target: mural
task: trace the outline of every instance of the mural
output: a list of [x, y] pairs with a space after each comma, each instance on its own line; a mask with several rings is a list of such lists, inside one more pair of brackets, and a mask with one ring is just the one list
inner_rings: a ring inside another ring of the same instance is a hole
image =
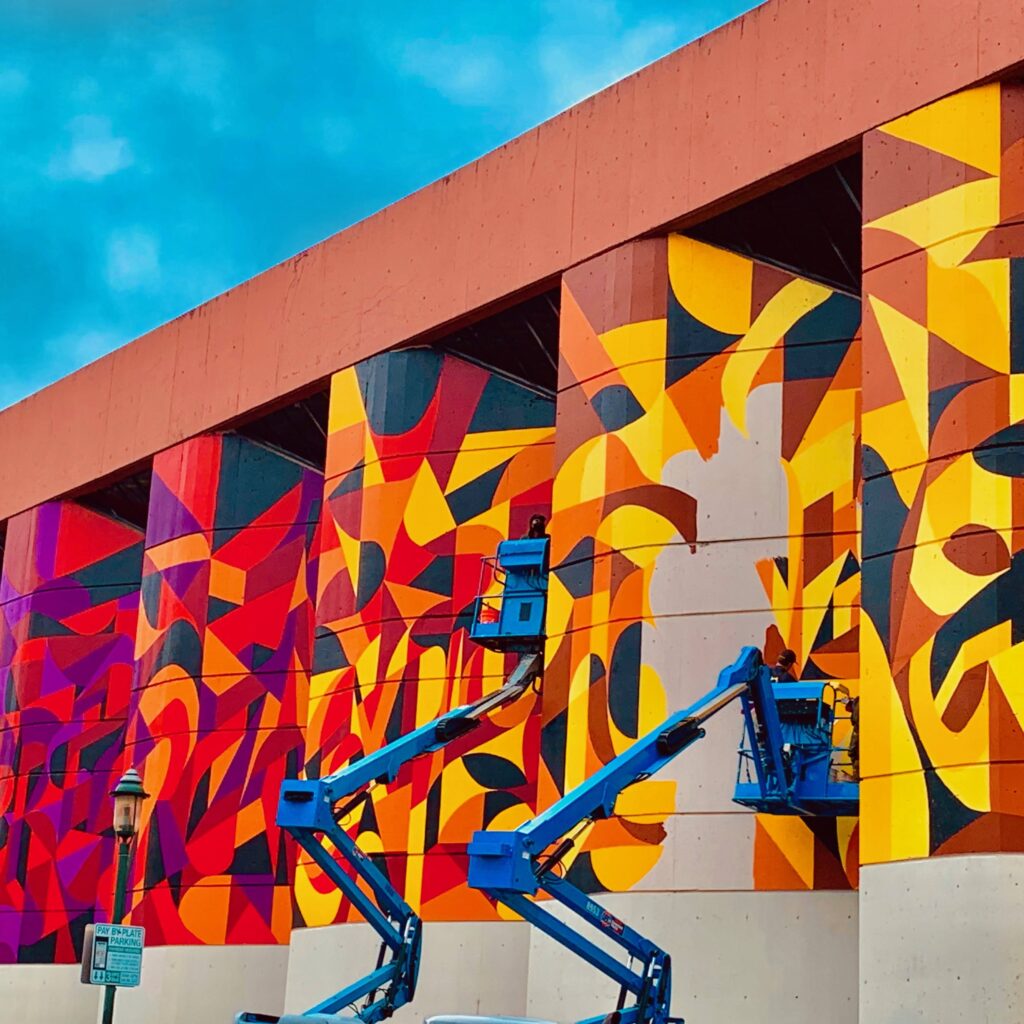
[[292, 921], [291, 888], [295, 849], [273, 825], [281, 780], [301, 767], [313, 628], [312, 596], [322, 474], [242, 437], [228, 434], [200, 437], [158, 455], [154, 462], [136, 649], [136, 684], [127, 739], [127, 759], [138, 767], [151, 794], [137, 848], [133, 921], [147, 926], [147, 944], [287, 942]]
[[[857, 300], [681, 236], [637, 245], [632, 266], [589, 266], [567, 274], [563, 285], [561, 351], [548, 652], [545, 679], [541, 804], [577, 784], [666, 715], [668, 689], [673, 709], [697, 697], [713, 680], [710, 666], [693, 673], [701, 652], [689, 646], [692, 623], [720, 596], [685, 581], [727, 542], [740, 553], [717, 584], [718, 592], [755, 587], [775, 620], [765, 635], [766, 653], [772, 656], [785, 644], [796, 650], [806, 677], [843, 679], [856, 692], [859, 585], [857, 501], [860, 361]], [[657, 862], [666, 818], [676, 810], [675, 782], [658, 778], [630, 788], [615, 819], [593, 825], [568, 871], [587, 889], [633, 887]], [[756, 826], [754, 883], [763, 888], [848, 887], [856, 881], [857, 850], [854, 821], [815, 823], [765, 818]], [[745, 607], [715, 617], [713, 633], [726, 635], [728, 656], [755, 639]], [[774, 384], [771, 436], [748, 438], [747, 416], [752, 394]], [[725, 433], [748, 441], [737, 477], [721, 475]], [[778, 499], [752, 483], [746, 500], [737, 497], [744, 478], [759, 479], [758, 461], [780, 477]], [[788, 510], [778, 534], [761, 523], [771, 501]], [[651, 651], [660, 646], [674, 678], [661, 678]], [[665, 605], [654, 608], [659, 577]]]
[[109, 916], [114, 856], [109, 792], [122, 770], [122, 743], [131, 687], [132, 659], [142, 558], [142, 532], [70, 502], [50, 502], [9, 521], [0, 596], [0, 856], [0, 963], [73, 963], [79, 960], [85, 924]]
[[1024, 630], [1019, 577], [1024, 569], [1024, 459], [1024, 261], [1020, 222], [1024, 213], [1024, 110], [1019, 87], [990, 85], [942, 100], [872, 132], [865, 140], [864, 241], [865, 280], [864, 477], [864, 727], [872, 739], [865, 751], [862, 803], [864, 863], [946, 854], [1024, 850], [1024, 698], [1021, 683]]
[[[307, 733], [307, 771], [314, 776], [327, 774], [364, 751], [375, 750], [411, 728], [499, 686], [512, 663], [467, 641], [466, 628], [480, 578], [480, 556], [493, 554], [500, 540], [525, 533], [530, 514], [550, 510], [554, 403], [481, 368], [433, 350], [413, 349], [383, 354], [337, 374], [332, 382], [316, 648]], [[527, 695], [470, 736], [408, 766], [393, 786], [378, 788], [352, 823], [366, 852], [376, 856], [408, 900], [426, 919], [471, 919], [494, 916], [486, 898], [465, 886], [465, 846], [475, 829], [516, 827], [534, 813], [539, 722], [534, 699]], [[312, 863], [301, 862], [296, 880], [298, 918], [307, 925], [349, 919], [352, 910]]]
[[[378, 788], [350, 826], [427, 920], [486, 919], [496, 911], [465, 883], [465, 845], [477, 827], [513, 828], [588, 776], [711, 681], [694, 646], [694, 616], [711, 611], [730, 649], [761, 636], [770, 657], [785, 644], [797, 650], [803, 674], [855, 683], [858, 675], [859, 303], [822, 287], [678, 235], [629, 246], [603, 260], [633, 259], [624, 304], [602, 287], [592, 265], [567, 275], [563, 289], [560, 383], [557, 403], [458, 358], [422, 348], [384, 354], [335, 375], [332, 387], [326, 484], [319, 473], [239, 435], [200, 437], [156, 456], [144, 556], [139, 533], [66, 503], [42, 507], [23, 526], [33, 565], [8, 565], [4, 583], [6, 690], [0, 793], [8, 810], [0, 839], [7, 959], [71, 959], [112, 861], [104, 831], [111, 777], [129, 762], [140, 768], [151, 794], [137, 848], [132, 919], [147, 926], [149, 943], [284, 943], [292, 926], [350, 920], [351, 907], [272, 825], [280, 780], [287, 774], [321, 775], [501, 683], [512, 662], [468, 642], [466, 629], [483, 557], [503, 538], [523, 534], [530, 514], [551, 512], [553, 574], [544, 691], [496, 714], [485, 729], [411, 766], [393, 786]], [[657, 867], [669, 817], [679, 812], [675, 780], [661, 777], [631, 788], [613, 819], [592, 826], [568, 867], [576, 883], [590, 890], [634, 888]], [[755, 855], [740, 884], [768, 888], [848, 887], [856, 882], [857, 834], [853, 821], [813, 823], [766, 817], [750, 827]], [[741, 468], [751, 500], [735, 503], [728, 481]], [[722, 575], [726, 598], [705, 588], [710, 572]], [[130, 638], [135, 635], [135, 685], [129, 702]], [[736, 554], [723, 573], [717, 552]], [[57, 830], [70, 813], [80, 828]]]
[[[149, 943], [284, 943], [292, 926], [350, 920], [351, 907], [272, 825], [280, 780], [287, 774], [321, 775], [501, 683], [512, 663], [469, 642], [465, 633], [483, 557], [503, 538], [522, 534], [533, 512], [551, 513], [553, 575], [543, 698], [525, 697], [475, 734], [417, 763], [360, 809], [351, 829], [427, 920], [487, 919], [496, 911], [465, 886], [465, 844], [477, 827], [513, 828], [587, 777], [711, 680], [707, 672], [676, 673], [699, 662], [690, 613], [719, 607], [705, 585], [718, 550], [739, 551], [724, 576], [733, 601], [714, 626], [732, 648], [762, 635], [769, 657], [785, 644], [797, 650], [804, 675], [856, 682], [858, 674], [859, 303], [824, 288], [680, 236], [627, 246], [603, 260], [632, 259], [624, 304], [602, 288], [592, 265], [567, 275], [563, 289], [560, 384], [557, 403], [460, 359], [424, 348], [384, 354], [334, 376], [326, 476], [246, 439], [230, 434], [197, 438], [156, 456], [144, 556], [140, 533], [67, 503], [48, 505], [12, 523], [11, 549], [31, 551], [33, 561], [5, 566], [2, 653], [7, 670], [0, 756], [0, 858], [3, 958], [73, 961], [97, 894], [109, 890], [108, 789], [124, 764], [139, 766], [150, 793], [136, 855], [132, 919], [147, 926]], [[568, 867], [576, 883], [591, 890], [635, 888], [657, 867], [669, 817], [679, 812], [675, 780], [663, 777], [631, 788], [614, 819], [593, 825]], [[755, 887], [820, 888], [856, 884], [856, 824], [765, 818], [751, 826]], [[731, 508], [730, 473], [763, 464], [750, 478], [750, 502]], [[134, 690], [129, 697], [131, 637], [135, 636]]]

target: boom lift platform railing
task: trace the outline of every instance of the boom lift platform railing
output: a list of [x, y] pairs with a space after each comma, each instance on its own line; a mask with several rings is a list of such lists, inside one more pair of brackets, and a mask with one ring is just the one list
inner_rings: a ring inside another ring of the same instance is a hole
[[[566, 947], [619, 985], [619, 1001], [613, 1013], [588, 1019], [580, 1024], [668, 1024], [681, 1019], [671, 1017], [671, 959], [668, 953], [607, 910], [597, 899], [579, 889], [556, 870], [590, 822], [610, 817], [622, 790], [653, 775], [705, 735], [704, 724], [717, 713], [739, 699], [745, 724], [740, 767], [746, 761], [753, 781], [738, 784], [733, 798], [748, 806], [774, 813], [839, 815], [857, 812], [858, 787], [855, 782], [834, 780], [831, 715], [813, 709], [807, 704], [787, 708], [787, 701], [822, 702], [826, 684], [774, 683], [756, 648], [746, 646], [735, 663], [722, 671], [714, 688], [689, 707], [673, 715], [537, 817], [513, 831], [477, 831], [470, 845], [469, 881]], [[543, 892], [628, 955], [626, 964], [534, 899], [539, 891]], [[822, 757], [822, 743], [830, 747]]]
[[[469, 637], [488, 649], [519, 654], [519, 660], [501, 688], [475, 702], [461, 706], [330, 775], [319, 779], [288, 779], [282, 784], [276, 819], [350, 901], [382, 940], [375, 969], [301, 1014], [278, 1016], [245, 1011], [236, 1015], [235, 1024], [306, 1024], [349, 1021], [373, 1024], [386, 1019], [415, 996], [422, 941], [421, 919], [341, 824], [368, 799], [376, 786], [394, 782], [403, 766], [417, 758], [440, 749], [475, 729], [489, 713], [518, 700], [540, 676], [543, 664], [544, 620], [547, 584], [548, 538], [503, 541], [491, 562], [503, 594], [477, 598]], [[481, 613], [486, 602], [500, 602], [502, 612], [496, 617]], [[345, 862], [343, 867], [321, 841], [326, 838]]]

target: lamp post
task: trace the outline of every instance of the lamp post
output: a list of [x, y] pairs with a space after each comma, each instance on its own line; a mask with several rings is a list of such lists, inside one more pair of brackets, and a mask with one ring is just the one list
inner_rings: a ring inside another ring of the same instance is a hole
[[[141, 778], [135, 768], [130, 768], [122, 776], [110, 794], [114, 799], [114, 833], [118, 840], [118, 862], [115, 885], [112, 924], [120, 924], [124, 916], [131, 857], [131, 844], [137, 833], [139, 813], [143, 802], [149, 795], [144, 790]], [[109, 984], [104, 990], [102, 1024], [112, 1024], [115, 986]]]

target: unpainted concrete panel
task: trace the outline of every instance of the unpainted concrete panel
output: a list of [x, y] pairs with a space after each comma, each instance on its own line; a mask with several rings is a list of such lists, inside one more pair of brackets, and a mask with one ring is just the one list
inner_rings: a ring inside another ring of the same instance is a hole
[[289, 950], [287, 946], [168, 946], [149, 948], [145, 950], [141, 985], [137, 988], [119, 990], [115, 1003], [114, 1024], [227, 1024], [239, 1010], [253, 1008], [269, 1013], [282, 1013]]
[[[602, 904], [668, 950], [673, 960], [673, 1012], [699, 1024], [810, 1024], [854, 1024], [857, 1020], [857, 901], [853, 893], [701, 893], [618, 894], [602, 897]], [[528, 1014], [563, 1021], [614, 1010], [618, 989], [536, 930], [531, 941]]]
[[[698, 544], [694, 552], [684, 541], [667, 546], [660, 555], [652, 578], [651, 594], [652, 608], [655, 616], [700, 615], [715, 616], [736, 612], [747, 612], [770, 608], [768, 598], [758, 576], [756, 568], [758, 562], [785, 555], [787, 541], [784, 536], [750, 540], [727, 540], [706, 544]], [[764, 640], [762, 635], [752, 641], [757, 644]]]
[[[657, 671], [665, 688], [669, 711], [686, 708], [713, 686], [720, 670], [733, 661], [744, 644], [761, 645], [768, 626], [774, 621], [771, 611], [766, 608], [760, 612], [742, 614], [686, 616], [658, 621], [657, 628], [644, 626], [643, 659]], [[659, 779], [678, 780], [677, 809], [684, 812], [733, 810], [732, 796], [742, 724], [740, 709], [737, 704], [722, 711], [705, 726], [706, 736], [659, 773]]]
[[10, 1024], [95, 1024], [101, 999], [99, 988], [81, 984], [79, 965], [0, 964], [0, 1020]]
[[[740, 431], [726, 412], [722, 410], [718, 451], [707, 461], [696, 451], [685, 451], [671, 459], [663, 469], [662, 482], [692, 495], [697, 501], [697, 535], [699, 541], [772, 537], [785, 537], [788, 531], [788, 494], [785, 476], [780, 463], [782, 428], [782, 384], [770, 384], [757, 387], [747, 396], [745, 433]], [[742, 366], [743, 356], [732, 356], [729, 367]], [[764, 353], [753, 353], [760, 360]]]
[[998, 854], [969, 856], [946, 856], [863, 867], [860, 875], [861, 961], [860, 1024], [909, 1024], [919, 1021], [931, 1024], [1018, 1024], [1024, 1017], [1024, 854]]
[[753, 886], [752, 854], [755, 818], [752, 813], [736, 805], [734, 813], [704, 814], [674, 814], [663, 823], [667, 833], [661, 856], [656, 864], [634, 888], [635, 892], [704, 890], [750, 890]]
[[[394, 1015], [395, 1024], [411, 1024], [440, 1013], [522, 1015], [525, 1011], [530, 948], [529, 928], [524, 922], [429, 922], [424, 925], [422, 962], [415, 1002]], [[359, 976], [363, 964], [367, 972], [373, 968], [379, 944], [372, 929], [366, 924], [348, 924], [296, 930], [292, 935], [285, 1004], [287, 1012], [300, 1012]]]

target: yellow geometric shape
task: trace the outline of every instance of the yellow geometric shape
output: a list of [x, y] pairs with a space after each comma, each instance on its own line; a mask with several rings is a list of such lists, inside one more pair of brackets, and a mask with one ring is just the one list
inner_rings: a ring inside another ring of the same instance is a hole
[[906, 408], [915, 429], [919, 451], [926, 452], [928, 443], [929, 396], [928, 373], [928, 329], [875, 296], [869, 296], [869, 302], [884, 340], [887, 353], [895, 371], [905, 398]]
[[611, 330], [600, 336], [600, 341], [612, 360], [626, 385], [637, 399], [645, 410], [664, 388], [665, 378], [665, 361], [667, 338], [667, 321], [663, 318], [627, 324]]
[[615, 432], [617, 437], [625, 444], [640, 471], [647, 480], [653, 482], [661, 479], [663, 468], [670, 458], [680, 451], [693, 448], [692, 439], [667, 394], [662, 390], [652, 402], [645, 415]]
[[621, 552], [640, 568], [652, 567], [666, 543], [679, 535], [676, 526], [663, 516], [641, 505], [624, 505], [611, 512], [600, 524], [596, 533], [596, 540], [610, 549]]
[[641, 785], [632, 786], [623, 791], [616, 801], [614, 810], [616, 816], [634, 819], [644, 817], [661, 816], [674, 813], [676, 809], [676, 797], [677, 785], [674, 781], [649, 779]]
[[775, 348], [780, 345], [786, 332], [800, 319], [829, 298], [833, 293], [827, 287], [796, 278], [785, 285], [765, 305], [728, 360], [722, 377], [722, 391], [725, 407], [733, 423], [742, 435], [746, 436], [745, 409], [754, 379]]
[[743, 336], [750, 328], [752, 283], [754, 264], [749, 259], [679, 234], [670, 234], [668, 240], [668, 262], [670, 285], [677, 300], [696, 320], [721, 333]]
[[[951, 766], [969, 764], [987, 764], [989, 757], [989, 695], [987, 683], [970, 720], [956, 732], [942, 721], [942, 714], [933, 694], [930, 662], [934, 639], [930, 640], [910, 659], [909, 686], [911, 713], [918, 737], [932, 764], [936, 766]], [[977, 790], [977, 776], [965, 776], [960, 779], [972, 787], [971, 791], [954, 792], [961, 801], [979, 809], [987, 809], [988, 793], [987, 782], [982, 790]], [[941, 682], [946, 686], [956, 686], [961, 679], [955, 662], [950, 671], [950, 677]]]
[[638, 690], [638, 734], [644, 735], [653, 729], [665, 719], [668, 713], [666, 691], [656, 670], [646, 663], [641, 663]]
[[654, 845], [646, 843], [591, 849], [591, 861], [594, 871], [608, 889], [612, 891], [624, 892], [632, 888], [651, 871], [661, 857], [663, 849], [662, 844]]
[[892, 774], [903, 774], [921, 769], [921, 760], [893, 679], [886, 652], [870, 618], [865, 614], [861, 619], [860, 637], [861, 707], [861, 732], [864, 738], [861, 754], [861, 773], [863, 777], [886, 776]]
[[852, 481], [854, 460], [858, 441], [852, 414], [855, 404], [855, 397], [844, 392], [848, 397], [849, 418], [844, 417], [827, 433], [816, 433], [817, 424], [813, 421], [806, 436], [817, 436], [815, 441], [801, 446], [791, 463], [799, 483], [798, 493], [799, 504], [791, 499], [791, 511], [802, 515], [802, 510], [828, 494], [837, 494], [845, 481]]
[[413, 544], [424, 546], [453, 530], [456, 524], [431, 466], [425, 460], [418, 468], [404, 513], [403, 524]]
[[151, 547], [146, 550], [146, 557], [156, 570], [163, 571], [174, 566], [197, 562], [208, 561], [210, 557], [210, 540], [206, 534], [200, 532], [185, 535]]
[[296, 903], [307, 926], [313, 927], [326, 925], [334, 923], [340, 910], [342, 897], [341, 890], [333, 886], [325, 893], [319, 892], [312, 883], [312, 875], [320, 873], [320, 869], [311, 865], [299, 865], [295, 872], [294, 889]]
[[994, 175], [999, 175], [1001, 157], [1000, 84], [994, 83], [960, 92], [934, 102], [881, 127], [880, 131], [940, 153]]
[[908, 406], [906, 402], [898, 402], [863, 414], [863, 443], [880, 452], [885, 462], [892, 470], [891, 479], [904, 505], [909, 507], [913, 504], [924, 472], [927, 450], [922, 444]]
[[[945, 265], [956, 265], [967, 255], [977, 242], [977, 233], [991, 229], [1000, 221], [1000, 188], [998, 179], [990, 178], [961, 185], [896, 210], [877, 219], [865, 226], [887, 231], [907, 239], [921, 249], [928, 249], [932, 259]], [[947, 243], [940, 251], [935, 248], [941, 243]]]
[[921, 770], [895, 775], [864, 779], [860, 787], [860, 857], [862, 865], [930, 857], [930, 815], [925, 773]]
[[[554, 428], [550, 426], [534, 427], [475, 432], [467, 434], [461, 439], [459, 457], [467, 453], [485, 453], [491, 449], [505, 450], [504, 460], [519, 453], [521, 449], [553, 439]], [[485, 467], [473, 471], [468, 475], [461, 475], [458, 482], [449, 481], [447, 488], [448, 492], [475, 478], [498, 463], [500, 459], [489, 464], [483, 463], [473, 463]]]
[[990, 666], [1002, 693], [1018, 723], [1018, 727], [1024, 730], [1024, 675], [1024, 644], [1019, 643], [1008, 647], [989, 659]]
[[927, 274], [927, 316], [928, 328], [950, 345], [979, 362], [1001, 373], [1009, 373], [1009, 304], [1010, 296], [1008, 260], [979, 261], [952, 268], [941, 267], [929, 258]]
[[[423, 651], [420, 659], [419, 678], [414, 691], [416, 703], [416, 722], [421, 723], [428, 722], [439, 715], [450, 710], [451, 701], [448, 695], [446, 655], [443, 648], [439, 646], [432, 646]], [[401, 682], [394, 685], [406, 685]]]
[[328, 421], [328, 434], [332, 435], [347, 427], [365, 423], [366, 417], [360, 386], [355, 369], [350, 367], [334, 374], [331, 379]]
[[566, 464], [566, 466], [578, 460], [581, 464], [579, 478], [579, 489], [575, 499], [580, 502], [603, 498], [607, 492], [608, 444], [608, 436], [603, 434], [581, 445]]

